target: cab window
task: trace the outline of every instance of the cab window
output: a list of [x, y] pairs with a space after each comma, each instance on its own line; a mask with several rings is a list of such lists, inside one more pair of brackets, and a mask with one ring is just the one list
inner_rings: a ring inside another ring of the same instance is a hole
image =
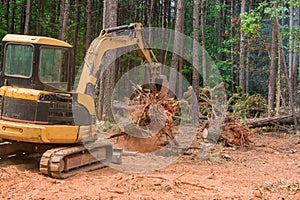
[[39, 66], [39, 77], [40, 81], [53, 87], [57, 89], [63, 90], [67, 90], [68, 80], [68, 50], [66, 49], [51, 47], [41, 47], [40, 51]]
[[29, 45], [17, 44], [7, 44], [5, 50], [5, 56], [4, 71], [5, 75], [12, 76], [24, 77], [28, 78], [31, 77], [32, 73], [33, 57], [33, 46]]

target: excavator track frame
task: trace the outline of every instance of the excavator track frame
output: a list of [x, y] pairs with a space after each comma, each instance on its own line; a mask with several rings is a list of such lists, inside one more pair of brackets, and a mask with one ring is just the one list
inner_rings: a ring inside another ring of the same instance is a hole
[[42, 156], [40, 162], [40, 172], [45, 175], [51, 177], [60, 179], [64, 179], [75, 175], [79, 172], [85, 172], [94, 170], [102, 168], [108, 165], [111, 161], [113, 151], [112, 147], [110, 143], [105, 141], [96, 141], [88, 144], [68, 147], [62, 147], [51, 149], [45, 152]]

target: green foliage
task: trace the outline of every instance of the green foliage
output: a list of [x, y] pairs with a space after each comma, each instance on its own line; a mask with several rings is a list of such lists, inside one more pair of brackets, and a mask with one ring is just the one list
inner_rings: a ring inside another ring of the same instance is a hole
[[[257, 92], [266, 93], [266, 84], [269, 62], [268, 52], [269, 50], [271, 23], [274, 18], [274, 0], [253, 1], [251, 10], [246, 5], [247, 12], [239, 16], [240, 2], [235, 2], [235, 14], [231, 20], [230, 11], [230, 1], [215, 1], [207, 0], [205, 4], [204, 19], [205, 17], [205, 27], [206, 51], [215, 62], [214, 70], [219, 70], [225, 83], [230, 84], [234, 83], [236, 77], [231, 77], [231, 69], [233, 66], [235, 73], [238, 72], [239, 58], [240, 28], [245, 34], [250, 53], [250, 59], [248, 64], [251, 66], [251, 78], [250, 83], [254, 93]], [[44, 9], [40, 9], [41, 1], [33, 1], [31, 15], [30, 34], [34, 35], [37, 34], [37, 28], [39, 24], [42, 30], [41, 34], [50, 37], [59, 38], [60, 28], [60, 19], [59, 14], [61, 1], [57, 0], [44, 1]], [[86, 1], [70, 1], [70, 11], [67, 26], [66, 40], [73, 45], [77, 47], [76, 54], [76, 68], [81, 65], [86, 51], [85, 37], [86, 37]], [[118, 25], [127, 24], [133, 22], [142, 22], [146, 27], [148, 22], [149, 17], [151, 17], [153, 26], [161, 26], [162, 22], [162, 1], [155, 1], [153, 9], [153, 16], [149, 16], [149, 1], [118, 1]], [[22, 34], [22, 27], [21, 25], [24, 21], [24, 10], [26, 7], [26, 0], [18, 0], [14, 1], [4, 1], [0, 2], [0, 37], [12, 32]], [[102, 27], [103, 1], [93, 1], [92, 20], [92, 28], [91, 39], [97, 37]], [[281, 26], [281, 32], [286, 51], [288, 52], [291, 45], [287, 41], [291, 35], [296, 41], [296, 45], [294, 48], [300, 54], [300, 29], [298, 25], [291, 28], [287, 26]], [[300, 4], [299, 0], [289, 0], [287, 1], [277, 1], [277, 11], [280, 21], [288, 21], [290, 4], [299, 8]], [[189, 36], [193, 36], [193, 0], [185, 0], [185, 34]], [[167, 28], [174, 28], [176, 13], [176, 0], [166, 1], [165, 9], [167, 9], [165, 15]], [[140, 64], [140, 59], [136, 59], [136, 55], [129, 54], [121, 58], [120, 65], [122, 73], [128, 69], [128, 65], [136, 66]], [[184, 63], [182, 74], [191, 82], [192, 78], [192, 64]], [[168, 51], [165, 64], [170, 66], [172, 54]], [[10, 2], [8, 19], [6, 19], [6, 6], [5, 2]], [[190, 50], [186, 50], [185, 55], [191, 58], [193, 52]], [[154, 50], [155, 55], [159, 58], [160, 50]], [[210, 79], [217, 82], [216, 76], [211, 76]], [[201, 44], [201, 30], [199, 30], [200, 42]], [[77, 27], [78, 29], [78, 35], [74, 34]], [[14, 23], [14, 27], [6, 27], [10, 26]], [[232, 29], [232, 39], [230, 33]]]
[[239, 88], [237, 88], [238, 92], [238, 93], [231, 94], [233, 95], [229, 98], [228, 103], [228, 105], [229, 111], [241, 118], [262, 117], [266, 116], [267, 114], [267, 110], [268, 106], [266, 101], [261, 95], [257, 94], [250, 95], [250, 94], [245, 93]]
[[255, 35], [259, 33], [261, 28], [260, 24], [261, 18], [260, 14], [254, 10], [253, 12], [247, 13], [247, 12], [243, 14], [240, 15], [242, 24], [241, 30], [244, 32], [245, 36]]

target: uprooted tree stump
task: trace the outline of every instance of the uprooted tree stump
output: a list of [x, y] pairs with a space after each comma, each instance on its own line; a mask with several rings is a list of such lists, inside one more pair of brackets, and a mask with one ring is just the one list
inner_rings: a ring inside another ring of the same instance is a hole
[[119, 133], [116, 141], [116, 145], [128, 151], [134, 151], [143, 153], [147, 152], [151, 152], [157, 150], [171, 141], [174, 141], [174, 134], [172, 128], [173, 120], [173, 116], [177, 109], [179, 102], [173, 98], [169, 98], [165, 95], [161, 95], [159, 91], [154, 90], [150, 90], [134, 84], [135, 90], [135, 94], [131, 98], [129, 102], [129, 114], [128, 118], [130, 118], [132, 123], [129, 123], [121, 127], [121, 134]]
[[241, 124], [239, 121], [234, 118], [235, 117], [229, 116], [231, 117], [226, 117], [224, 126], [221, 134], [220, 141], [224, 142], [225, 145], [230, 146], [244, 146], [249, 144], [250, 140], [249, 139], [249, 135], [252, 134], [248, 131], [246, 126]]
[[[220, 129], [221, 133], [220, 132], [219, 136], [216, 141], [222, 142], [227, 146], [247, 146], [250, 142], [249, 135], [251, 134], [247, 129], [247, 127], [239, 122], [235, 117], [231, 116], [226, 116], [226, 117], [222, 125], [219, 125], [223, 127]], [[200, 134], [201, 134], [203, 139], [205, 140], [209, 139], [211, 133], [209, 133], [208, 128], [210, 126], [210, 122], [206, 122], [202, 127], [200, 130]]]

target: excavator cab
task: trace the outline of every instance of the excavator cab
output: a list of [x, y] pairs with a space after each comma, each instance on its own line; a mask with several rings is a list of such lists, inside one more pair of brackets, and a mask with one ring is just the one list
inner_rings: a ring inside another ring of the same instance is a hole
[[70, 91], [72, 85], [70, 73], [71, 71], [71, 66], [72, 46], [65, 42], [51, 38], [45, 37], [10, 34], [9, 34], [3, 38], [3, 46], [2, 48], [3, 58], [0, 77], [0, 86], [12, 86], [28, 88], [41, 90], [56, 91], [54, 90]]

